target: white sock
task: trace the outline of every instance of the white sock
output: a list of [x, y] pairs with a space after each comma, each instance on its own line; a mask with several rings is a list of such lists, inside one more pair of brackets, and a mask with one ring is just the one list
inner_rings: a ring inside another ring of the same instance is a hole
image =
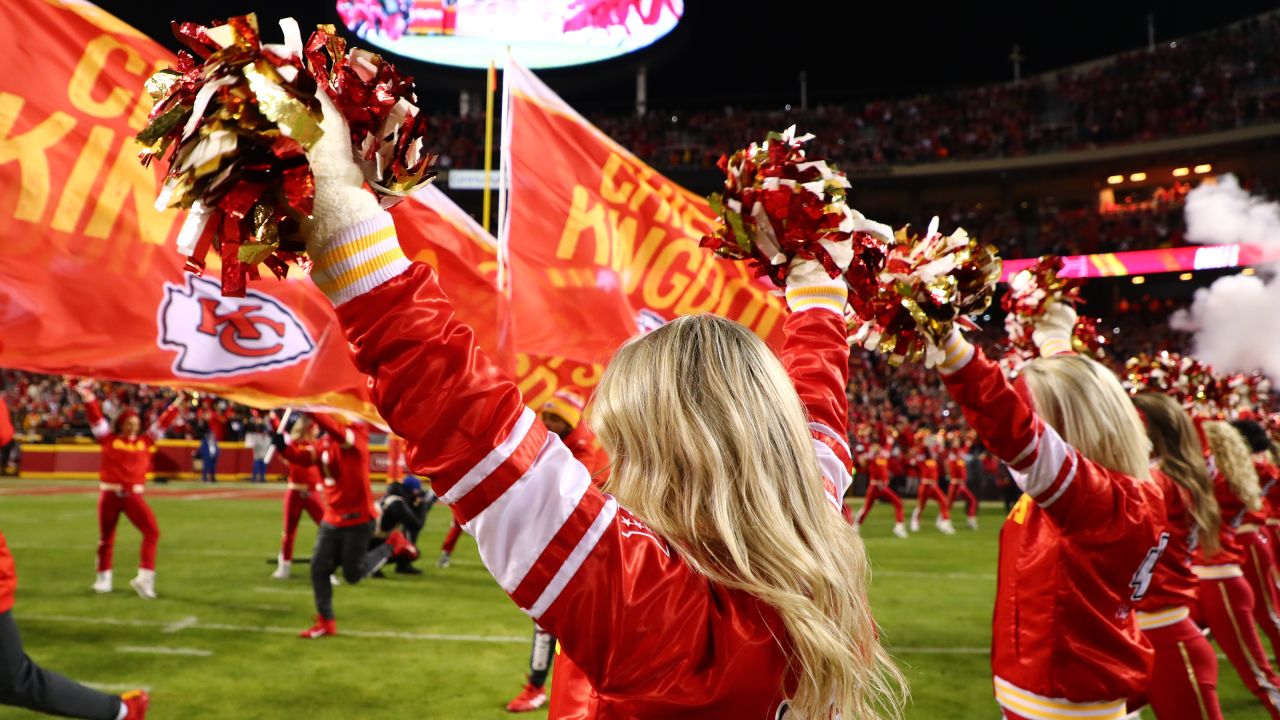
[[122, 700], [117, 716], [116, 715], [116, 720], [123, 720], [128, 717], [128, 709], [126, 705]]

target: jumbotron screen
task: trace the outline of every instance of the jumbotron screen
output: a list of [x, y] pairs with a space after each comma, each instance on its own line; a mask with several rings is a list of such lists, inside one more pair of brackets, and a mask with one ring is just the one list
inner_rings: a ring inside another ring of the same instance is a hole
[[588, 64], [622, 56], [650, 45], [672, 31], [683, 16], [684, 0], [339, 0], [336, 7], [345, 26], [369, 43], [396, 54], [433, 63], [468, 68], [486, 68], [492, 60], [501, 63], [508, 46], [516, 59], [529, 68], [552, 68]]

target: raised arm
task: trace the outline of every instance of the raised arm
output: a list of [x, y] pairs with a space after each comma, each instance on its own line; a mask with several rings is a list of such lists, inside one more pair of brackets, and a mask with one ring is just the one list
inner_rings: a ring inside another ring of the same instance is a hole
[[81, 398], [85, 408], [86, 416], [89, 422], [91, 431], [95, 439], [102, 440], [110, 434], [110, 425], [103, 413], [95, 393], [88, 385], [82, 383], [75, 386], [75, 390]]
[[325, 433], [345, 447], [353, 447], [356, 441], [355, 430], [339, 422], [331, 416], [323, 413], [317, 413], [312, 416], [317, 426]]
[[1134, 483], [1113, 483], [1036, 414], [1029, 401], [1013, 388], [998, 365], [986, 358], [981, 350], [969, 344], [957, 330], [945, 344], [946, 358], [939, 368], [951, 397], [961, 406], [966, 419], [988, 450], [1006, 464], [1015, 483], [1061, 526], [1104, 540], [1114, 533], [1124, 532], [1124, 516], [1137, 513], [1146, 501], [1134, 491]]
[[184, 393], [179, 393], [178, 397], [174, 399], [156, 419], [148, 429], [147, 435], [152, 441], [159, 440], [176, 419], [180, 411], [180, 407], [184, 397]]
[[849, 372], [849, 356], [848, 333], [843, 313], [848, 291], [843, 279], [823, 283], [820, 279], [812, 284], [793, 284], [788, 286], [786, 296], [791, 312], [785, 322], [781, 359], [807, 412], [814, 444], [825, 479], [831, 483], [827, 490], [837, 507], [852, 480], [853, 465], [848, 442], [848, 402], [846, 396]]

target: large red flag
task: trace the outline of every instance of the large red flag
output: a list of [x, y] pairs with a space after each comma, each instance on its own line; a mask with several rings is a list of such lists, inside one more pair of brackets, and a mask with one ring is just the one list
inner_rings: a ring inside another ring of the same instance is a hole
[[665, 178], [591, 125], [526, 69], [509, 60], [504, 76], [508, 98], [503, 119], [503, 169], [510, 187], [501, 237], [509, 264], [516, 345], [521, 352], [593, 363], [603, 362], [618, 345], [637, 332], [681, 315], [711, 312], [742, 322], [768, 341], [779, 341], [784, 304], [768, 287], [753, 277], [744, 264], [725, 262], [699, 247], [699, 239], [712, 225], [713, 215], [706, 201]]
[[144, 125], [151, 103], [142, 86], [148, 76], [174, 59], [166, 50], [131, 27], [83, 0], [39, 0], [7, 4], [0, 39], [7, 60], [0, 81], [0, 366], [202, 389], [257, 406], [326, 406], [377, 417], [367, 398], [366, 379], [355, 370], [327, 299], [303, 277], [255, 282], [245, 299], [221, 298], [214, 266], [206, 279], [184, 275], [173, 241], [179, 223], [177, 213], [154, 208], [161, 169], [140, 167], [133, 135]]
[[603, 365], [578, 362], [558, 357], [543, 357], [515, 351], [509, 331], [511, 319], [510, 304], [497, 288], [497, 241], [438, 189], [429, 186], [395, 208], [397, 232], [403, 250], [410, 259], [426, 262], [437, 268], [443, 288], [450, 298], [460, 319], [472, 326], [482, 348], [512, 374], [529, 405], [537, 409], [561, 387], [569, 386], [588, 391], [597, 384], [603, 372]]

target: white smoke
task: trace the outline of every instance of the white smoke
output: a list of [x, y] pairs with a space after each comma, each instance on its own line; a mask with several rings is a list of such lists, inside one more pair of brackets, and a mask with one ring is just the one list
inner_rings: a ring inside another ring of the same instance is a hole
[[[1195, 333], [1192, 354], [1223, 372], [1232, 373], [1259, 370], [1280, 384], [1280, 286], [1275, 265], [1260, 267], [1258, 276], [1237, 275], [1220, 278], [1209, 287], [1197, 290], [1191, 308], [1176, 312], [1169, 320], [1174, 329]], [[1201, 244], [1252, 244], [1280, 248], [1280, 204], [1253, 196], [1241, 188], [1235, 176], [1228, 174], [1219, 178], [1216, 184], [1202, 184], [1188, 194], [1185, 206], [1188, 241]]]
[[1280, 244], [1280, 204], [1251, 195], [1241, 187], [1233, 174], [1225, 174], [1212, 184], [1202, 184], [1190, 191], [1186, 199], [1184, 212], [1187, 225], [1187, 237], [1190, 242], [1200, 244], [1246, 244], [1269, 245]]

